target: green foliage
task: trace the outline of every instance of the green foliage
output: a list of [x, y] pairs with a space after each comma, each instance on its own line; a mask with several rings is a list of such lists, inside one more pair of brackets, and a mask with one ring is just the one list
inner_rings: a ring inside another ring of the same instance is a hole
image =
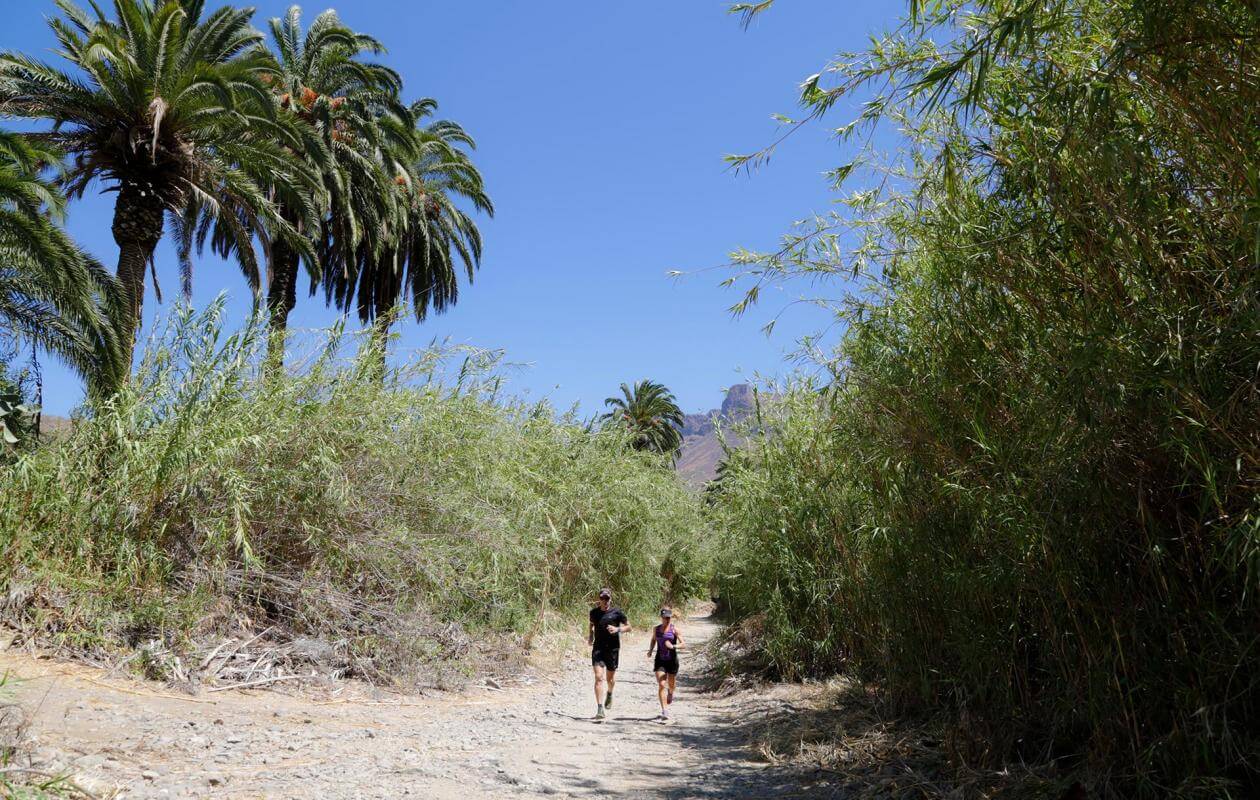
[[[361, 257], [380, 255], [401, 218], [398, 193], [382, 157], [386, 143], [378, 120], [406, 113], [399, 100], [403, 80], [393, 70], [362, 58], [366, 55], [382, 53], [384, 48], [376, 39], [349, 29], [332, 9], [319, 14], [306, 31], [302, 29], [300, 8], [292, 5], [284, 17], [270, 20], [271, 48], [266, 57], [274, 60], [275, 73], [266, 80], [281, 114], [289, 118], [302, 136], [302, 143], [290, 156], [307, 162], [319, 175], [329, 202], [321, 226], [313, 232], [319, 259], [304, 261], [314, 287], [324, 271], [337, 275]], [[287, 326], [287, 316], [296, 303], [296, 284], [302, 255], [278, 237], [265, 246], [268, 263], [268, 304], [273, 331], [280, 332]], [[282, 337], [272, 342], [274, 363], [281, 363]], [[293, 219], [294, 212], [281, 200], [279, 214]]]
[[849, 327], [821, 382], [798, 384], [772, 411], [745, 458], [730, 461], [716, 498], [725, 530], [722, 594], [743, 615], [765, 613], [766, 652], [784, 675], [850, 670], [876, 682], [902, 707], [951, 710], [959, 721], [958, 756], [975, 764], [1013, 758], [1088, 765], [1104, 791], [1145, 796], [1242, 796], [1260, 777], [1260, 658], [1256, 581], [1260, 571], [1260, 338], [1260, 183], [1260, 85], [1257, 18], [1253, 4], [1062, 0], [1050, 3], [918, 3], [905, 27], [808, 81], [802, 98], [810, 114], [823, 115], [844, 97], [862, 99], [861, 117], [839, 131], [847, 139], [889, 123], [900, 125], [909, 145], [889, 164], [865, 153], [837, 177], [872, 181], [846, 197], [846, 211], [814, 220], [774, 253], [739, 255], [755, 290], [779, 279], [840, 277], [859, 281], [837, 313]]
[[415, 659], [447, 651], [435, 631], [452, 622], [501, 630], [526, 630], [549, 609], [569, 613], [582, 607], [593, 587], [612, 585], [630, 609], [642, 613], [669, 597], [693, 597], [707, 585], [703, 532], [695, 504], [682, 486], [649, 455], [632, 451], [619, 431], [589, 431], [541, 406], [499, 400], [488, 354], [470, 353], [455, 380], [446, 380], [443, 358], [428, 352], [384, 383], [371, 367], [371, 352], [346, 361], [347, 336], [335, 330], [317, 354], [291, 376], [257, 377], [266, 334], [257, 325], [225, 337], [217, 306], [200, 316], [183, 309], [147, 350], [136, 379], [114, 398], [95, 407], [67, 438], [0, 472], [1, 592], [19, 583], [31, 589], [16, 624], [77, 647], [145, 636], [178, 641], [243, 614], [305, 634], [349, 639], [359, 659], [386, 676], [405, 675]]
[[[120, 335], [93, 351], [72, 337], [67, 287], [30, 284], [38, 269], [26, 268], [20, 277], [0, 271], [0, 314], [21, 318], [24, 332], [86, 373], [107, 373], [106, 392], [129, 371], [145, 292], [158, 242], [168, 230], [174, 235], [185, 297], [191, 293], [194, 250], [234, 258], [256, 296], [264, 291], [256, 245], [266, 254], [267, 303], [274, 332], [272, 364], [281, 365], [287, 317], [296, 303], [297, 272], [305, 265], [313, 290], [322, 283], [326, 301], [377, 324], [380, 359], [396, 306], [409, 305], [419, 321], [458, 302], [461, 274], [471, 283], [484, 247], [473, 212], [493, 215], [493, 205], [468, 151], [476, 145], [456, 122], [431, 119], [438, 103], [428, 98], [404, 104], [400, 75], [363, 57], [384, 51], [378, 40], [347, 28], [333, 11], [322, 12], [304, 33], [297, 5], [270, 24], [272, 50], [251, 24], [254, 9], [226, 6], [210, 13], [202, 0], [125, 0], [84, 10], [69, 0], [56, 0], [61, 16], [49, 19], [67, 69], [52, 66], [20, 52], [0, 53], [0, 115], [48, 123], [48, 130], [0, 141], [0, 157], [10, 160], [16, 143], [29, 149], [21, 167], [37, 177], [39, 168], [63, 161], [57, 146], [69, 159], [57, 191], [34, 177], [26, 181], [50, 208], [64, 205], [59, 191], [76, 198], [100, 180], [117, 193], [112, 232], [118, 247], [117, 285], [107, 309]], [[46, 273], [69, 274], [61, 262], [41, 266]], [[0, 174], [0, 191], [12, 188]]]
[[629, 432], [631, 444], [635, 449], [676, 457], [682, 445], [681, 429], [684, 421], [682, 412], [673, 395], [664, 385], [647, 379], [636, 382], [633, 386], [621, 384], [621, 397], [608, 397], [604, 403], [610, 410], [603, 417], [605, 427], [619, 428]]
[[65, 201], [54, 185], [40, 176], [41, 169], [60, 160], [59, 152], [10, 132], [0, 131], [0, 317], [5, 329], [0, 335], [0, 344], [15, 345], [28, 340], [55, 354], [87, 381], [91, 393], [107, 392], [119, 383], [126, 371], [110, 315], [118, 301], [117, 285], [103, 268], [78, 248], [54, 221], [63, 214]]
[[408, 303], [419, 321], [424, 319], [430, 310], [440, 314], [458, 302], [460, 271], [470, 284], [480, 263], [483, 246], [479, 229], [472, 216], [459, 205], [470, 204], [476, 211], [493, 216], [494, 209], [480, 174], [466, 149], [474, 149], [474, 140], [458, 124], [447, 120], [428, 120], [437, 110], [437, 101], [427, 97], [396, 113], [377, 118], [376, 123], [386, 144], [383, 153], [385, 174], [391, 179], [396, 216], [376, 247], [360, 247], [355, 259], [344, 265], [329, 262], [323, 276], [326, 300], [345, 310], [356, 310], [361, 321], [389, 323], [392, 311], [402, 303]]
[[[49, 19], [68, 72], [18, 52], [0, 53], [0, 114], [52, 124], [40, 138], [54, 142], [71, 158], [63, 188], [73, 198], [101, 179], [118, 191], [112, 232], [119, 247], [119, 275], [126, 302], [118, 324], [131, 338], [139, 324], [146, 271], [169, 214], [183, 254], [208, 243], [219, 256], [234, 256], [253, 289], [261, 282], [252, 238], [265, 230], [314, 259], [313, 246], [276, 208], [268, 194], [281, 198], [306, 229], [317, 229], [323, 200], [317, 175], [288, 153], [301, 144], [299, 133], [274, 107], [263, 80], [274, 72], [271, 60], [257, 47], [262, 36], [249, 25], [254, 10], [226, 7], [206, 14], [203, 0], [119, 0], [112, 4], [112, 17], [96, 2], [88, 12], [67, 0], [57, 0], [62, 16]], [[191, 262], [184, 257], [184, 291], [191, 292]]]
[[[307, 135], [308, 142], [292, 155], [307, 160], [320, 173], [330, 202], [323, 224], [315, 233], [318, 261], [308, 261], [313, 286], [321, 282], [327, 301], [385, 329], [393, 319], [395, 308], [406, 302], [420, 321], [431, 311], [441, 313], [458, 301], [460, 268], [470, 283], [481, 260], [482, 238], [474, 220], [461, 204], [493, 216], [493, 205], [467, 150], [475, 147], [474, 141], [456, 122], [429, 119], [437, 110], [437, 101], [427, 98], [406, 105], [401, 99], [402, 79], [391, 70], [360, 57], [384, 51], [377, 39], [349, 30], [331, 10], [320, 15], [303, 35], [299, 9], [294, 5], [285, 17], [270, 22], [277, 78], [270, 83], [281, 108]], [[281, 275], [286, 285], [270, 287], [273, 320], [285, 315], [294, 303], [293, 280], [297, 267], [297, 253], [272, 247], [273, 280]]]
[[28, 419], [38, 411], [38, 407], [25, 402], [16, 387], [10, 387], [6, 378], [0, 375], [0, 448], [7, 449], [7, 446], [16, 446], [24, 436], [28, 423]]

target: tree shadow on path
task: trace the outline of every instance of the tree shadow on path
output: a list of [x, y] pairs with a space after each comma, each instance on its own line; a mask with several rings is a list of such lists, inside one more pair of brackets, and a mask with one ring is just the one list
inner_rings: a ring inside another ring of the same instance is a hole
[[[676, 729], [679, 746], [700, 756], [701, 765], [684, 776], [667, 765], [662, 770], [661, 797], [671, 800], [758, 798], [835, 798], [850, 797], [838, 775], [792, 764], [776, 764], [760, 757], [757, 747], [768, 725], [792, 727], [798, 719], [797, 710], [774, 701], [763, 702], [755, 696], [719, 701], [703, 692], [712, 687], [711, 675], [701, 674], [694, 676], [680, 676], [679, 683], [682, 697], [703, 698], [700, 702], [721, 704], [702, 725], [680, 724]], [[685, 719], [687, 713], [680, 709], [679, 716]]]
[[[861, 800], [916, 800], [1007, 796], [1060, 798], [1072, 783], [1071, 776], [1057, 775], [1045, 765], [1006, 764], [989, 770], [960, 769], [950, 763], [943, 722], [893, 715], [876, 699], [875, 693], [840, 677], [824, 683], [770, 686], [720, 699], [710, 696], [713, 709], [707, 725], [680, 730], [680, 745], [701, 754], [706, 764], [682, 780], [667, 781], [659, 795], [670, 800], [793, 798]], [[708, 675], [696, 676], [695, 685], [702, 686]]]

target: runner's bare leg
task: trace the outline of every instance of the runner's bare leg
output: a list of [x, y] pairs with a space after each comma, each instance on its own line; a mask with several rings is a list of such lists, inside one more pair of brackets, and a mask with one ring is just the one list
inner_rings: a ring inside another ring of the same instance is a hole
[[606, 694], [609, 689], [609, 679], [611, 675], [602, 664], [593, 665], [595, 699], [599, 707], [603, 706]]

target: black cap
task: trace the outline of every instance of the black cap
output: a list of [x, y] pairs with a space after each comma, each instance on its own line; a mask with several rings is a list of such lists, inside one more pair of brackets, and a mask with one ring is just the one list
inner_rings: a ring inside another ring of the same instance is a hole
[[672, 609], [668, 607], [661, 608], [660, 614], [662, 617], [666, 617], [668, 618], [672, 617]]
[[601, 589], [599, 593], [599, 597], [605, 599], [610, 599], [612, 595], [611, 589], [606, 587]]

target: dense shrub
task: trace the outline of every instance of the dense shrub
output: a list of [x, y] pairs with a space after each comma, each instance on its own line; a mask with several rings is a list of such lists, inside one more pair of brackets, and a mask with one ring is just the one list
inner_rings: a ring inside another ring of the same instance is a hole
[[902, 706], [952, 709], [960, 723], [959, 756], [972, 761], [1085, 757], [1109, 790], [1163, 797], [1174, 790], [1211, 796], [1255, 790], [1260, 769], [1260, 422], [1260, 85], [1257, 16], [1247, 3], [1110, 3], [1076, 0], [1046, 3], [913, 4], [921, 16], [864, 56], [835, 66], [839, 85], [809, 82], [804, 100], [818, 114], [860, 87], [884, 87], [866, 104], [868, 119], [896, 119], [910, 142], [876, 188], [849, 197], [851, 216], [836, 215], [789, 239], [781, 254], [740, 256], [763, 282], [803, 275], [865, 273], [866, 284], [843, 310], [848, 329], [822, 380], [802, 384], [765, 413], [764, 435], [725, 471], [718, 509], [728, 533], [722, 590], [739, 614], [765, 613], [766, 645], [778, 670], [789, 675], [850, 669], [877, 682]]
[[617, 432], [589, 431], [546, 407], [504, 400], [484, 354], [469, 355], [457, 377], [444, 381], [444, 361], [432, 352], [381, 382], [372, 353], [343, 361], [347, 338], [335, 330], [321, 352], [290, 377], [258, 378], [261, 334], [257, 325], [225, 337], [216, 306], [200, 316], [184, 309], [150, 346], [133, 384], [78, 422], [71, 436], [0, 472], [1, 595], [17, 591], [19, 624], [77, 645], [99, 646], [121, 636], [183, 638], [243, 617], [284, 626], [295, 633], [347, 637], [385, 674], [405, 670], [408, 657], [443, 651], [443, 641], [422, 641], [425, 621], [518, 632], [533, 627], [548, 608], [574, 613], [597, 586], [609, 583], [629, 610], [647, 610], [669, 595], [684, 597], [704, 587], [703, 538], [694, 502], [661, 459], [633, 451]]

